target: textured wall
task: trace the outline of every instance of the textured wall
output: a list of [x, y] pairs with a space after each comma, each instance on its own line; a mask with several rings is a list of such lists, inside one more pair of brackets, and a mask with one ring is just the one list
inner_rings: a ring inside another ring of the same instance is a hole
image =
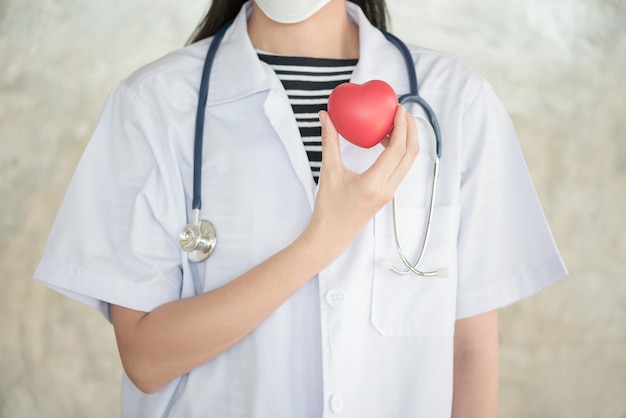
[[[393, 30], [406, 40], [457, 54], [488, 77], [511, 113], [535, 183], [559, 246], [570, 270], [570, 278], [536, 296], [502, 310], [501, 416], [505, 418], [538, 417], [626, 417], [626, 238], [626, 139], [626, 2], [622, 0], [389, 0]], [[31, 281], [31, 276], [64, 191], [111, 86], [136, 67], [182, 44], [203, 11], [204, 1], [123, 0], [0, 0], [0, 417], [113, 417], [118, 415], [120, 370], [112, 329], [98, 314]]]

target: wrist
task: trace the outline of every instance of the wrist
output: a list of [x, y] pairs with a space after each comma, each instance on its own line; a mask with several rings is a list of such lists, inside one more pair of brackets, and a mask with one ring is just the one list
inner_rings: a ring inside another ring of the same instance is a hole
[[301, 250], [316, 269], [316, 273], [328, 266], [341, 255], [347, 245], [342, 245], [337, 235], [319, 226], [312, 221], [296, 240], [293, 245]]

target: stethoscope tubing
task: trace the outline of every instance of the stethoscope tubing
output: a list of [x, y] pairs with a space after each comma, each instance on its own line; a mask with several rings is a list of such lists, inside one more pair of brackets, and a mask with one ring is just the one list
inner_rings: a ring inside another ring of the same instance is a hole
[[210, 46], [204, 63], [199, 92], [196, 116], [194, 143], [193, 191], [192, 210], [200, 210], [202, 205], [201, 194], [201, 181], [203, 149], [203, 142], [205, 119], [206, 106], [208, 95], [208, 90], [211, 71], [212, 66], [220, 44], [227, 30], [234, 21], [230, 20], [220, 28], [216, 34]]
[[416, 261], [412, 264], [405, 255], [400, 241], [399, 234], [397, 211], [397, 203], [395, 193], [392, 202], [392, 209], [394, 236], [399, 256], [407, 268], [407, 270], [399, 270], [391, 265], [390, 270], [397, 274], [402, 275], [413, 273], [423, 277], [443, 276], [444, 270], [440, 269], [434, 271], [424, 272], [417, 268], [423, 259], [430, 235], [432, 223], [432, 216], [434, 208], [439, 166], [439, 157], [435, 156], [433, 167], [433, 179], [429, 206], [428, 211], [427, 220], [420, 251]]
[[410, 51], [404, 42], [394, 35], [386, 31], [380, 30], [386, 39], [399, 49], [405, 62], [406, 69], [408, 73], [409, 87], [409, 93], [403, 95], [399, 97], [399, 103], [404, 104], [410, 101], [416, 102], [425, 112], [434, 131], [436, 144], [436, 156], [441, 159], [441, 137], [439, 124], [434, 111], [427, 101], [422, 98], [419, 93], [419, 86], [414, 63]]
[[405, 254], [399, 236], [399, 232], [397, 212], [397, 201], [395, 193], [392, 202], [392, 209], [394, 236], [398, 253], [402, 261], [407, 270], [400, 270], [390, 265], [389, 269], [398, 275], [405, 275], [411, 273], [424, 277], [429, 277], [444, 276], [448, 274], [446, 268], [440, 268], [434, 271], [422, 272], [418, 267], [424, 256], [430, 236], [435, 203], [441, 153], [441, 135], [438, 121], [434, 111], [427, 101], [420, 96], [419, 91], [419, 87], [414, 63], [410, 52], [405, 44], [400, 39], [388, 32], [382, 31], [385, 38], [398, 48], [403, 57], [408, 74], [409, 86], [410, 92], [399, 97], [399, 103], [404, 105], [410, 102], [415, 102], [423, 109], [428, 118], [435, 137], [435, 151], [433, 167], [433, 178], [430, 196], [426, 225], [420, 251], [415, 262], [411, 263]]

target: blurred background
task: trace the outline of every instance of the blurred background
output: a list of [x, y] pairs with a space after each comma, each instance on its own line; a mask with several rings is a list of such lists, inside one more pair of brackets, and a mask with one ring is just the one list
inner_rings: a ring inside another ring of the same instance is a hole
[[[476, 68], [491, 82], [512, 116], [533, 178], [556, 239], [570, 271], [570, 278], [501, 312], [501, 417], [626, 418], [626, 73], [626, 0], [388, 0], [392, 30], [406, 41], [451, 52]], [[78, 417], [107, 418], [119, 416], [121, 368], [111, 326], [94, 311], [30, 280], [68, 182], [97, 120], [107, 94], [114, 84], [138, 67], [184, 44], [208, 5], [204, 0], [0, 0], [0, 417]]]

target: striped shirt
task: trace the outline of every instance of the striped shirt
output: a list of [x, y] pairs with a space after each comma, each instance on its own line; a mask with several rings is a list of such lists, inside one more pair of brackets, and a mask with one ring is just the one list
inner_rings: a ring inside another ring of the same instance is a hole
[[329, 96], [332, 90], [338, 85], [349, 81], [357, 63], [358, 59], [325, 59], [282, 56], [257, 53], [260, 59], [271, 66], [284, 86], [294, 113], [304, 147], [308, 157], [314, 180], [318, 182], [322, 156], [321, 149], [321, 127], [318, 116], [319, 110], [326, 110]]

